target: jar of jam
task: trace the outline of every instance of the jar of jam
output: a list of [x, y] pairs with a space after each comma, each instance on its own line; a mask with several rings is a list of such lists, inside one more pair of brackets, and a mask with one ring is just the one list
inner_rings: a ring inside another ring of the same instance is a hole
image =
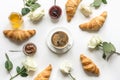
[[24, 44], [23, 51], [25, 54], [26, 55], [30, 56], [28, 55], [34, 55], [36, 53], [37, 49], [36, 45], [33, 43], [27, 43], [25, 46]]
[[57, 19], [61, 16], [62, 12], [62, 10], [59, 6], [55, 5], [53, 6], [49, 9], [49, 14], [52, 19]]

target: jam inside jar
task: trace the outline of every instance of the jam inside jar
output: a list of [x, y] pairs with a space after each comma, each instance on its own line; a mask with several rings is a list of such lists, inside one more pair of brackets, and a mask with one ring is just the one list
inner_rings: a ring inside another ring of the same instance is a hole
[[49, 14], [52, 19], [57, 19], [61, 16], [62, 10], [59, 6], [54, 5], [54, 6], [51, 7], [49, 11]]

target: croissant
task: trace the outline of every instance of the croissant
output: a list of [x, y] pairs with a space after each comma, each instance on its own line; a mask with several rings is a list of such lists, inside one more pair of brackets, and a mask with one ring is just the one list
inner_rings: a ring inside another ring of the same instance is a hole
[[99, 68], [93, 63], [91, 59], [88, 58], [82, 54], [83, 55], [80, 55], [81, 62], [83, 66], [83, 69], [94, 74], [99, 75], [100, 73]]
[[80, 2], [82, 1], [80, 0], [68, 0], [65, 6], [66, 6], [66, 11], [67, 17], [67, 21], [70, 22], [74, 15]]
[[49, 80], [50, 74], [51, 76], [52, 66], [50, 65], [46, 68], [35, 77], [34, 80]]
[[4, 30], [3, 33], [5, 36], [13, 40], [18, 41], [23, 41], [33, 36], [34, 34], [35, 36], [36, 31], [34, 30], [25, 30], [27, 31], [23, 30]]
[[107, 16], [107, 12], [105, 10], [101, 15], [94, 18], [88, 22], [81, 24], [79, 26], [82, 30], [87, 31], [98, 31], [103, 25], [105, 21]]

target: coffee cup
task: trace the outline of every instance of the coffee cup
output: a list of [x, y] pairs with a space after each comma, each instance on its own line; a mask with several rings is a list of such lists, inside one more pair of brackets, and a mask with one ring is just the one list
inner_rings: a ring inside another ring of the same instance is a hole
[[63, 31], [57, 31], [53, 33], [51, 37], [51, 41], [52, 45], [55, 49], [61, 49], [59, 50], [66, 48], [68, 46], [69, 42], [69, 37], [67, 33]]

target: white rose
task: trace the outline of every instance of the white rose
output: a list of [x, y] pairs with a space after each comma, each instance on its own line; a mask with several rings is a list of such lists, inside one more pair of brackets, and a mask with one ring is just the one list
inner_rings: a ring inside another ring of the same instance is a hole
[[101, 38], [97, 35], [95, 36], [93, 36], [88, 43], [88, 47], [91, 48], [96, 48], [98, 44], [99, 45], [102, 41]]
[[36, 71], [37, 66], [35, 62], [31, 57], [27, 57], [25, 61], [22, 62], [23, 66], [29, 71]]
[[63, 61], [65, 62], [61, 64], [60, 67], [61, 72], [66, 73], [64, 74], [69, 74], [72, 68], [72, 66], [69, 62], [65, 61]]
[[37, 8], [34, 12], [31, 12], [29, 16], [31, 21], [35, 22], [41, 20], [39, 19], [43, 19], [42, 18], [45, 14], [43, 9], [41, 7]]

